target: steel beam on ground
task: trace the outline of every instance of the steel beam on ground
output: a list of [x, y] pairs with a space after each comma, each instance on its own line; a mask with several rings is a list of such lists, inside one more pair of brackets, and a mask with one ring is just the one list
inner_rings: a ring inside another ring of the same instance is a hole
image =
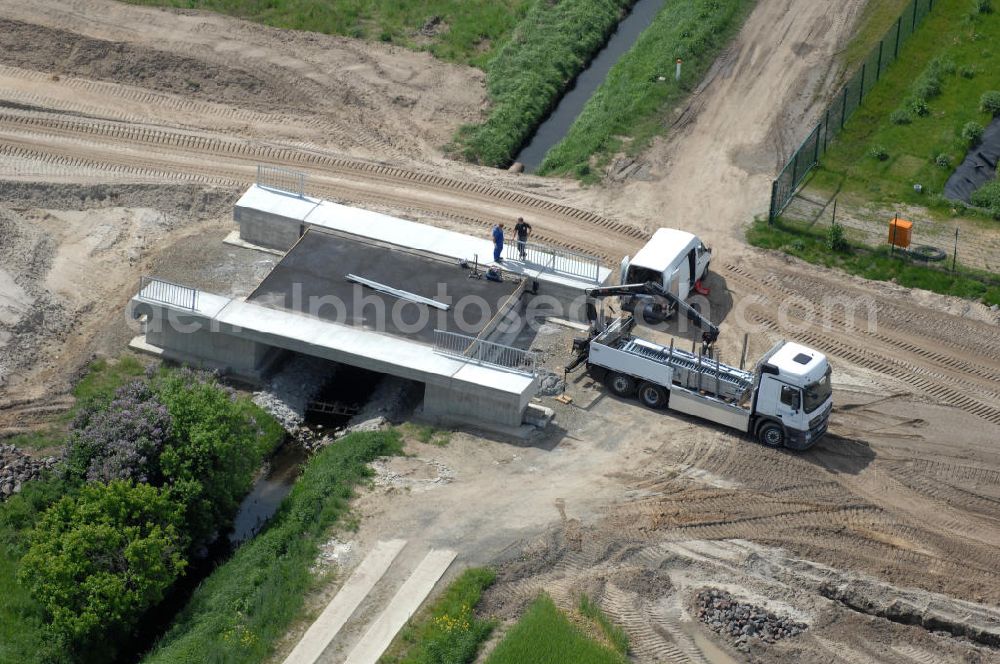
[[450, 305], [445, 304], [432, 299], [399, 289], [351, 274], [346, 274], [345, 278], [350, 281], [364, 285], [377, 291], [392, 295], [398, 298], [422, 304], [446, 311], [450, 309]]

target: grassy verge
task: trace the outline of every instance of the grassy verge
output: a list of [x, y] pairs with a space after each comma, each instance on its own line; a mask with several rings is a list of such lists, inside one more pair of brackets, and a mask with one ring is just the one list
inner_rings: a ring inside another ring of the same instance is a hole
[[[605, 164], [627, 142], [627, 152], [634, 154], [645, 148], [654, 136], [663, 133], [666, 112], [684, 98], [703, 77], [721, 49], [731, 38], [753, 5], [753, 0], [669, 0], [629, 52], [614, 66], [570, 129], [566, 137], [548, 153], [539, 170], [543, 174], [574, 174], [585, 178], [598, 166]], [[683, 75], [679, 82], [673, 77], [676, 58], [684, 59]]]
[[319, 546], [328, 535], [328, 530], [346, 514], [356, 485], [371, 474], [368, 463], [378, 457], [400, 452], [399, 435], [396, 431], [355, 433], [326, 448], [314, 457], [265, 531], [240, 549], [201, 584], [172, 627], [155, 648], [143, 661], [152, 664], [203, 662], [243, 664], [264, 661], [273, 651], [276, 642], [300, 612], [305, 594], [314, 580], [310, 568], [315, 561]]
[[398, 427], [401, 433], [418, 441], [425, 444], [432, 444], [441, 447], [447, 446], [451, 440], [451, 432], [446, 430], [438, 429], [429, 425], [421, 425], [410, 423], [406, 423]]
[[618, 652], [624, 655], [628, 655], [629, 643], [627, 635], [621, 627], [612, 623], [608, 617], [585, 595], [580, 598], [579, 610], [581, 614], [592, 620], [599, 625], [605, 636]]
[[486, 660], [486, 664], [522, 664], [527, 661], [536, 664], [625, 664], [628, 660], [622, 652], [608, 647], [589, 637], [583, 630], [572, 623], [555, 605], [547, 595], [542, 595], [533, 602], [518, 623], [511, 629]]
[[623, 12], [635, 0], [561, 0], [557, 2], [540, 1], [534, 4], [511, 38], [487, 64], [487, 89], [493, 106], [485, 123], [461, 128], [451, 149], [470, 161], [492, 166], [506, 166], [511, 162], [516, 152], [555, 106], [567, 87], [603, 45], [620, 20]]
[[380, 664], [466, 664], [474, 660], [482, 643], [490, 636], [494, 626], [492, 622], [477, 619], [473, 612], [483, 593], [495, 580], [495, 572], [485, 568], [473, 568], [464, 571], [447, 589], [442, 596], [406, 625], [388, 652], [380, 660]]
[[397, 43], [407, 47], [426, 50], [445, 60], [483, 66], [497, 45], [503, 43], [532, 2], [528, 0], [338, 0], [334, 2], [322, 0], [126, 0], [136, 4], [212, 10], [280, 28], [302, 30]]
[[[986, 126], [992, 117], [979, 109], [982, 93], [1000, 88], [1000, 13], [979, 13], [971, 0], [940, 0], [912, 37], [901, 48], [899, 59], [890, 66], [828, 150], [809, 186], [825, 191], [842, 190], [850, 199], [892, 205], [903, 203], [930, 207], [945, 212], [955, 205], [940, 197], [945, 182], [973, 143], [965, 127], [971, 122]], [[913, 184], [922, 184], [923, 194], [915, 193]]]
[[993, 275], [959, 266], [955, 273], [927, 266], [898, 255], [890, 256], [887, 248], [872, 249], [864, 246], [847, 243], [844, 251], [834, 251], [829, 247], [827, 232], [809, 227], [801, 223], [780, 219], [772, 226], [761, 220], [756, 221], [747, 232], [747, 239], [753, 246], [779, 250], [811, 263], [838, 268], [864, 278], [880, 281], [894, 281], [902, 286], [923, 289], [942, 294], [977, 300], [989, 305], [1000, 304], [1000, 279]]

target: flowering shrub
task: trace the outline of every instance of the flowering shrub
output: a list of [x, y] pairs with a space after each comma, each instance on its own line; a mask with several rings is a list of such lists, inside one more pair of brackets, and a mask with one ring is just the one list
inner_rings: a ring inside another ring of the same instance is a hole
[[158, 458], [171, 434], [171, 417], [166, 407], [143, 380], [135, 380], [119, 388], [110, 404], [103, 408], [84, 409], [77, 417], [67, 443], [66, 458], [68, 471], [72, 476], [93, 481], [109, 482], [117, 478], [158, 485], [162, 482]]

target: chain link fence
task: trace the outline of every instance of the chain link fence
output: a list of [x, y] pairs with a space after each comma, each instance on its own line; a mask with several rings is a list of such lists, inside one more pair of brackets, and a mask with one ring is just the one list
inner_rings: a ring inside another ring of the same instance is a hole
[[810, 170], [814, 167], [832, 139], [839, 133], [890, 64], [899, 58], [902, 45], [915, 31], [920, 23], [934, 8], [935, 0], [912, 0], [896, 21], [862, 63], [858, 70], [833, 100], [820, 121], [792, 156], [772, 185], [769, 213], [770, 223], [782, 212], [792, 199], [796, 190]]

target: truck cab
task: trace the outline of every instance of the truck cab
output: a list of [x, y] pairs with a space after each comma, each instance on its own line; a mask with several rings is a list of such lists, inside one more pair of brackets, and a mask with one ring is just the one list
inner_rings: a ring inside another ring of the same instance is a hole
[[826, 432], [832, 407], [831, 368], [825, 355], [813, 349], [791, 342], [780, 342], [759, 361], [755, 372], [758, 380], [754, 394], [752, 430], [760, 441], [771, 446], [785, 446], [796, 449], [805, 449], [821, 438]]
[[[682, 230], [659, 228], [634, 257], [625, 257], [621, 263], [620, 284], [655, 282], [682, 300], [687, 300], [696, 282], [704, 278], [711, 260], [711, 252], [697, 236]], [[634, 295], [622, 299], [623, 306], [634, 310], [635, 306], [651, 301], [650, 296]]]

